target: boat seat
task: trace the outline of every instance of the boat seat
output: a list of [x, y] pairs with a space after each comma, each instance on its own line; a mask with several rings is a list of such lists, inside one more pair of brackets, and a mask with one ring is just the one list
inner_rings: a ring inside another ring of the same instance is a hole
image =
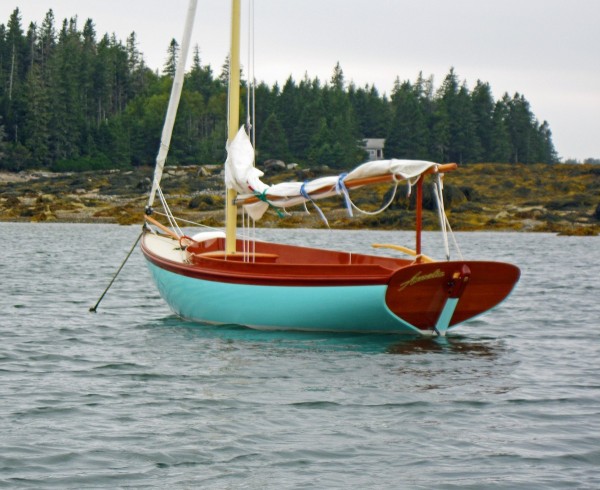
[[212, 251], [194, 255], [199, 257], [240, 262], [245, 261], [249, 262], [270, 263], [276, 263], [279, 257], [279, 254], [265, 253], [251, 253], [247, 254], [243, 253], [229, 254], [223, 251]]

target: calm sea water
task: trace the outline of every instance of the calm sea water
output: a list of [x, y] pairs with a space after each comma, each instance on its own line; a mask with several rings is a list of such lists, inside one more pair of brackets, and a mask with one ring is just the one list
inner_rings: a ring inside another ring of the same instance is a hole
[[[388, 336], [263, 333], [236, 327], [218, 328], [183, 322], [171, 314], [156, 292], [138, 250], [132, 257], [95, 315], [89, 312], [139, 234], [139, 227], [0, 223], [0, 341], [0, 488], [201, 488], [220, 489], [451, 488], [600, 488], [600, 305], [597, 282], [600, 277], [600, 237], [559, 237], [548, 234], [477, 233], [457, 235], [465, 257], [507, 260], [522, 267], [522, 278], [514, 294], [497, 310], [460, 328], [444, 340], [419, 340]], [[372, 242], [413, 243], [408, 233], [285, 230], [260, 233], [294, 242], [367, 250]], [[441, 257], [438, 234], [426, 234], [425, 244], [430, 255]]]

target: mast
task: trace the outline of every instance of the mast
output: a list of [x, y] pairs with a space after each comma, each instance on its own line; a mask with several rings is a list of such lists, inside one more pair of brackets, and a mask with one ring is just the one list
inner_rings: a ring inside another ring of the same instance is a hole
[[[229, 66], [228, 109], [228, 145], [232, 142], [238, 132], [239, 126], [240, 74], [240, 16], [241, 9], [240, 4], [240, 0], [232, 0], [231, 39], [231, 44]], [[226, 189], [226, 203], [225, 207], [226, 221], [226, 245], [225, 250], [226, 254], [234, 254], [236, 250], [237, 207], [235, 203], [235, 199], [237, 194], [234, 189]]]

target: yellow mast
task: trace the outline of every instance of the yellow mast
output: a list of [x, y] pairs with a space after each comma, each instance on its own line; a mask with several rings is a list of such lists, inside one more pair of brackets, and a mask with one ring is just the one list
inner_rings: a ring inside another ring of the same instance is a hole
[[[228, 145], [232, 142], [239, 128], [240, 73], [240, 0], [232, 0], [231, 43], [229, 66], [228, 112]], [[226, 254], [233, 254], [236, 250], [237, 207], [235, 203], [236, 191], [232, 189], [226, 189], [226, 205], [225, 209], [226, 215]]]

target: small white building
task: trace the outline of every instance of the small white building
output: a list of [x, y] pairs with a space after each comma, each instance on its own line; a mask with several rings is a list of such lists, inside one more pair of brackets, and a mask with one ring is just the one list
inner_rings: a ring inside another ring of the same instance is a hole
[[367, 152], [369, 161], [378, 160], [384, 159], [383, 151], [385, 143], [385, 138], [368, 138], [363, 140], [364, 141], [365, 149]]

